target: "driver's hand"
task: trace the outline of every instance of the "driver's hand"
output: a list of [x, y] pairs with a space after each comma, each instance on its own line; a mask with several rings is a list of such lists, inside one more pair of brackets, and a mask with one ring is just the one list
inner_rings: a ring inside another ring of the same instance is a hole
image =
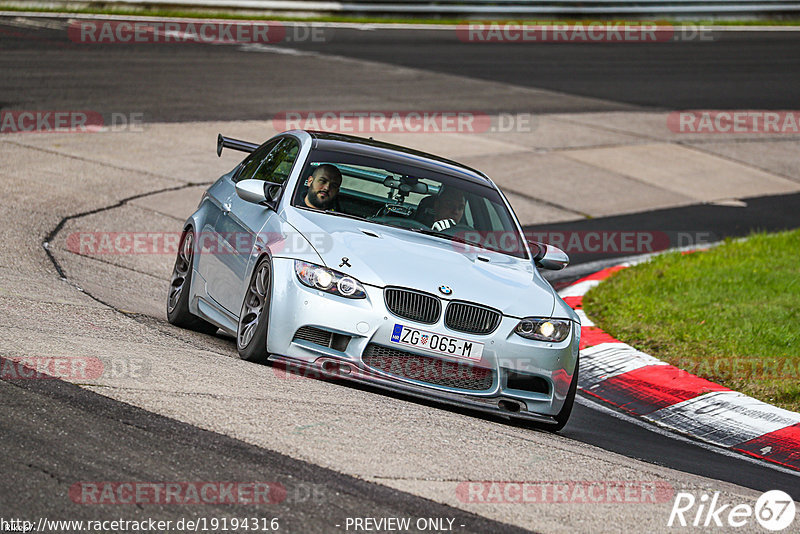
[[446, 229], [456, 225], [455, 221], [452, 219], [443, 219], [433, 223], [432, 229], [436, 231], [442, 231]]

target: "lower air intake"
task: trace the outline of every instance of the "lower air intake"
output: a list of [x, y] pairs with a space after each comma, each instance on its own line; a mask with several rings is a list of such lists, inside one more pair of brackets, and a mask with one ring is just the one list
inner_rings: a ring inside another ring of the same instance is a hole
[[363, 362], [370, 367], [400, 377], [410, 379], [435, 385], [474, 391], [483, 391], [491, 389], [494, 383], [495, 372], [491, 369], [471, 365], [432, 357], [419, 355], [396, 349], [369, 343], [362, 357]]

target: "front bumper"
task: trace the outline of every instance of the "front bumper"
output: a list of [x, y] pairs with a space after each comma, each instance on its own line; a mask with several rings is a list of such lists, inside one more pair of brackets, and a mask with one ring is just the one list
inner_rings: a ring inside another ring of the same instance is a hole
[[[297, 280], [292, 259], [274, 258], [273, 263], [274, 280], [269, 322], [268, 347], [272, 360], [282, 361], [290, 368], [305, 374], [332, 376], [369, 383], [378, 387], [468, 408], [546, 423], [554, 423], [552, 417], [561, 410], [569, 388], [577, 359], [580, 327], [575, 323], [569, 337], [559, 344], [523, 339], [512, 332], [519, 319], [503, 317], [498, 328], [489, 335], [474, 335], [453, 331], [444, 325], [443, 314], [435, 324], [421, 324], [393, 315], [385, 305], [382, 288], [365, 286], [367, 298], [356, 300], [342, 298], [306, 287]], [[485, 345], [480, 361], [473, 362], [395, 344], [390, 341], [396, 323], [443, 335], [460, 338]], [[435, 374], [456, 371], [455, 379], [422, 373], [394, 372], [395, 368], [370, 366], [364, 359], [368, 347], [388, 347], [415, 361], [417, 355], [427, 362], [439, 359], [440, 365], [427, 367]], [[333, 334], [338, 341], [324, 344], [294, 337], [302, 327], [311, 327]], [[535, 377], [537, 387], [532, 390], [518, 389], [519, 379], [508, 385], [511, 376]], [[484, 376], [483, 385], [477, 390], [474, 381], [460, 383], [458, 378], [463, 371]]]

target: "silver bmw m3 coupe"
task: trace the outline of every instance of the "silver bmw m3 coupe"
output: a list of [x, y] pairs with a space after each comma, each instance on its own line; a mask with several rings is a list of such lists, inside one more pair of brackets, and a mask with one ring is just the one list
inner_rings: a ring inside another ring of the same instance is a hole
[[483, 173], [437, 156], [368, 139], [329, 133], [296, 130], [285, 132], [260, 145], [219, 136], [217, 151], [229, 148], [249, 153], [242, 162], [210, 186], [185, 224], [167, 298], [167, 318], [174, 325], [210, 333], [221, 329], [236, 338], [239, 357], [255, 362], [272, 361], [299, 372], [312, 371], [324, 376], [356, 380], [410, 395], [531, 421], [559, 431], [569, 419], [577, 387], [580, 319], [541, 276], [538, 269], [562, 269], [569, 260], [562, 251], [544, 243], [527, 242], [510, 205], [498, 187]]

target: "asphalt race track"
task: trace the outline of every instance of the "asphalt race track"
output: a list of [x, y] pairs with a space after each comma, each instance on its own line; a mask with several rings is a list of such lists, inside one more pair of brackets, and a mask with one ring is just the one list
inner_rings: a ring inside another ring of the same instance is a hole
[[[129, 357], [145, 363], [145, 378], [124, 376], [106, 383], [70, 383], [57, 380], [0, 380], [4, 416], [0, 417], [0, 464], [7, 475], [0, 484], [0, 517], [86, 519], [249, 515], [255, 508], [247, 505], [85, 505], [71, 499], [73, 485], [82, 481], [275, 481], [286, 488], [285, 500], [258, 509], [259, 516], [279, 517], [287, 532], [344, 532], [343, 522], [352, 517], [447, 517], [463, 532], [665, 530], [671, 500], [650, 508], [578, 505], [493, 506], [458, 502], [452, 487], [466, 480], [658, 480], [687, 491], [721, 491], [726, 502], [738, 502], [778, 488], [800, 501], [799, 475], [653, 431], [618, 413], [582, 398], [568, 426], [558, 435], [336, 382], [277, 380], [275, 370], [237, 361], [232, 340], [179, 331], [166, 324], [162, 311], [171, 257], [90, 259], [71, 254], [63, 243], [70, 232], [129, 228], [177, 231], [207, 183], [236, 163], [236, 154], [213, 155], [213, 131], [226, 128], [258, 140], [258, 125], [289, 109], [471, 109], [489, 113], [632, 113], [687, 109], [795, 109], [800, 75], [800, 32], [717, 32], [710, 41], [641, 44], [482, 44], [461, 42], [445, 30], [325, 28], [326, 41], [249, 46], [173, 45], [88, 45], [68, 40], [62, 19], [0, 17], [0, 110], [93, 110], [107, 118], [113, 114], [144, 117], [145, 130], [118, 134], [16, 134], [0, 137], [1, 198], [0, 295], [7, 309], [0, 359], [28, 354], [91, 355], [103, 358]], [[799, 226], [800, 194], [759, 194], [757, 186], [742, 208], [716, 204], [691, 204], [595, 217], [562, 216], [553, 223], [531, 218], [525, 229], [559, 231], [647, 229], [674, 232], [703, 229], [716, 239]], [[625, 255], [573, 254], [573, 264]], [[535, 191], [517, 191], [542, 203]]]
[[[456, 39], [447, 31], [385, 32], [338, 29], [330, 32], [328, 43], [301, 42], [293, 45], [300, 49], [387, 63], [521, 86], [561, 92], [573, 95], [615, 102], [618, 106], [635, 106], [674, 109], [792, 109], [797, 98], [793, 85], [800, 81], [800, 59], [794, 53], [782, 53], [797, 45], [797, 33], [762, 33], [708, 32], [697, 36], [694, 29], [686, 28], [686, 41], [620, 44], [613, 42], [584, 46], [580, 43], [466, 42]], [[585, 103], [581, 105], [566, 103], [566, 107], [549, 104], [543, 109], [532, 108], [535, 112], [592, 111], [608, 109], [609, 103]]]
[[458, 41], [454, 30], [364, 30], [325, 28], [320, 42], [276, 43], [279, 47], [390, 64], [503, 84], [567, 93], [536, 99], [525, 97], [494, 99], [452, 86], [446, 96], [420, 79], [397, 80], [388, 88], [386, 80], [371, 78], [367, 72], [340, 86], [337, 72], [304, 70], [304, 56], [293, 56], [294, 70], [274, 70], [257, 51], [274, 45], [253, 46], [249, 55], [229, 46], [132, 44], [90, 45], [69, 41], [58, 22], [52, 30], [37, 19], [30, 28], [20, 24], [0, 28], [4, 78], [0, 95], [2, 107], [23, 108], [44, 104], [65, 110], [91, 104], [91, 109], [106, 112], [129, 110], [144, 113], [147, 122], [202, 120], [259, 120], [288, 109], [313, 109], [312, 104], [345, 109], [370, 109], [377, 103], [412, 107], [423, 100], [427, 109], [476, 109], [486, 112], [524, 112], [543, 113], [643, 109], [794, 109], [800, 76], [797, 32], [714, 32], [710, 40], [662, 43], [612, 43], [584, 45], [577, 43], [475, 43]]

